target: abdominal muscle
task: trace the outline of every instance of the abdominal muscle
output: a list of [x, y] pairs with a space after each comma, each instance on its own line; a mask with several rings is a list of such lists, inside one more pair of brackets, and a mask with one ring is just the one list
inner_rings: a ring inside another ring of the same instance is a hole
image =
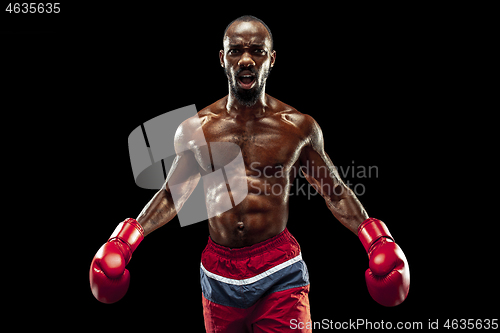
[[[209, 231], [211, 239], [217, 244], [231, 248], [239, 248], [253, 245], [275, 236], [285, 229], [288, 217], [288, 189], [287, 184], [289, 183], [287, 178], [259, 178], [247, 176], [248, 193], [244, 199], [233, 208], [209, 218]], [[205, 194], [212, 193], [207, 198], [207, 208], [211, 205], [216, 204], [216, 192], [224, 190], [224, 194], [228, 192], [233, 198], [237, 198], [239, 194], [224, 186], [212, 184], [205, 184]], [[228, 183], [233, 183], [230, 179]]]

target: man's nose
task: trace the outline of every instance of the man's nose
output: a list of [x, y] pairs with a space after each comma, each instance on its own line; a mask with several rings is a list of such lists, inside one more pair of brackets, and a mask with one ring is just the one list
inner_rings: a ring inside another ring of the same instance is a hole
[[244, 52], [238, 62], [238, 66], [243, 67], [254, 67], [255, 65], [255, 63], [249, 53], [250, 52]]

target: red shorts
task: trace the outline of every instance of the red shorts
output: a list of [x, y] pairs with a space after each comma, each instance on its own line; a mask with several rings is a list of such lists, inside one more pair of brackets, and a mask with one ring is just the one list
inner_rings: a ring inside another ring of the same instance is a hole
[[267, 240], [249, 247], [238, 249], [231, 249], [216, 244], [209, 238], [207, 246], [203, 252], [200, 269], [203, 307], [205, 326], [207, 332], [227, 333], [262, 332], [310, 332], [310, 330], [298, 330], [294, 323], [306, 323], [311, 321], [308, 295], [309, 291], [309, 278], [306, 265], [302, 259], [299, 245], [294, 237], [286, 230]]

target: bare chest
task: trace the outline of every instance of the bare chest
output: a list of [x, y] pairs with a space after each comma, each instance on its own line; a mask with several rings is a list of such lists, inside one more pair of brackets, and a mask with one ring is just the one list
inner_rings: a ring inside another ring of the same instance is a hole
[[270, 119], [264, 119], [257, 121], [251, 121], [244, 123], [239, 123], [235, 121], [219, 120], [210, 122], [203, 126], [203, 130], [208, 146], [205, 150], [210, 149], [210, 152], [206, 151], [198, 155], [201, 157], [200, 166], [212, 166], [214, 171], [230, 163], [240, 154], [244, 162], [246, 168], [261, 169], [269, 166], [274, 167], [278, 165], [282, 167], [287, 167], [293, 165], [297, 160], [301, 150], [305, 143], [305, 139], [298, 128], [286, 123]]

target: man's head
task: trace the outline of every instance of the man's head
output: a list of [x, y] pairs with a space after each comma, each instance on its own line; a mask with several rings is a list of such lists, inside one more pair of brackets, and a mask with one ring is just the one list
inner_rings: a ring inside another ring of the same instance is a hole
[[231, 91], [240, 103], [247, 106], [253, 106], [264, 91], [266, 81], [271, 69], [274, 65], [276, 53], [273, 49], [273, 42], [272, 35], [268, 27], [260, 20], [252, 16], [242, 16], [229, 24], [225, 31], [223, 41], [223, 50], [221, 50], [219, 55], [221, 64], [228, 78]]

